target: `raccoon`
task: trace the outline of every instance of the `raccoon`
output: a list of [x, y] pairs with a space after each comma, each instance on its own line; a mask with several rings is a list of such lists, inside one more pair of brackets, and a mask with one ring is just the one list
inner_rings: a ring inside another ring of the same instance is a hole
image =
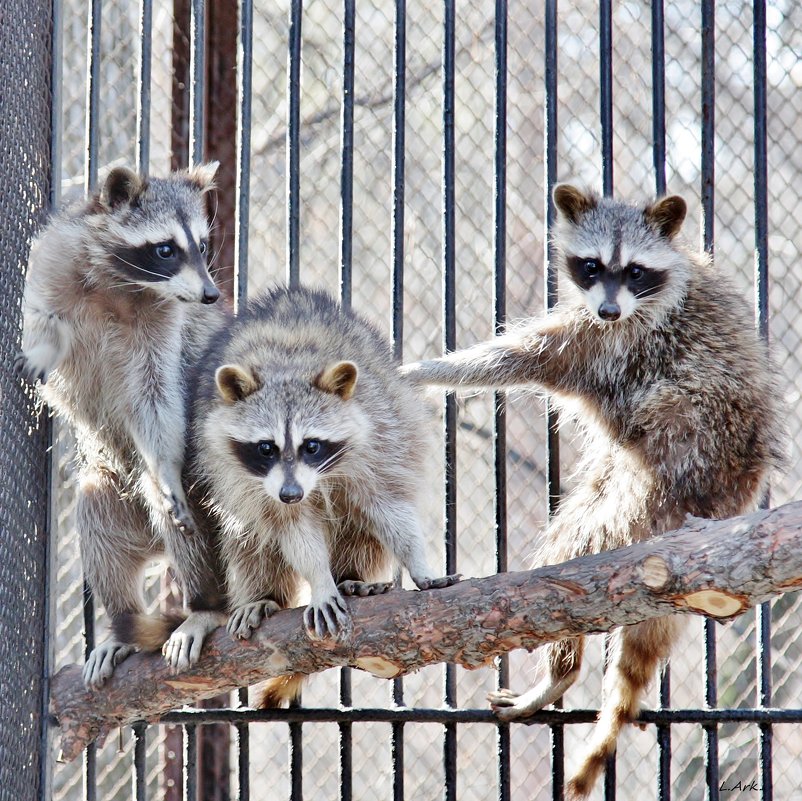
[[[573, 417], [585, 435], [577, 486], [563, 499], [536, 552], [534, 566], [557, 563], [583, 555], [624, 546], [681, 526], [686, 517], [723, 518], [747, 512], [762, 497], [770, 471], [783, 463], [780, 389], [765, 346], [758, 340], [748, 308], [706, 255], [692, 252], [677, 238], [687, 209], [680, 196], [665, 197], [643, 207], [560, 184], [552, 195], [559, 217], [552, 236], [566, 297], [545, 317], [523, 323], [491, 341], [437, 359], [406, 365], [401, 371], [417, 382], [453, 387], [497, 388], [536, 385], [549, 393], [565, 417]], [[582, 764], [568, 785], [570, 797], [586, 796], [615, 746], [620, 728], [637, 716], [641, 695], [679, 634], [675, 617], [665, 617], [616, 630], [608, 674], [612, 688], [603, 701], [598, 724]], [[493, 710], [504, 721], [522, 718], [557, 700], [579, 676], [584, 640], [579, 636], [547, 646], [545, 677], [521, 696], [504, 688], [488, 695]]]
[[[165, 549], [183, 579], [190, 601], [217, 594], [216, 581], [208, 566], [213, 560], [208, 537], [184, 537], [196, 528], [181, 482], [186, 430], [184, 372], [227, 313], [214, 305], [220, 294], [206, 269], [208, 228], [205, 194], [211, 189], [217, 163], [174, 173], [163, 179], [146, 179], [125, 168], [113, 168], [98, 194], [54, 217], [32, 245], [25, 288], [22, 348], [16, 367], [30, 379], [38, 380], [42, 398], [75, 431], [79, 463], [77, 519], [85, 577], [113, 620], [117, 615], [142, 609], [141, 570], [155, 553]], [[112, 639], [89, 656], [84, 674], [87, 685], [100, 686], [131, 649]]]
[[308, 583], [311, 597], [303, 615], [306, 629], [311, 638], [340, 637], [349, 629], [349, 614], [342, 595], [364, 595], [387, 591], [393, 563], [404, 566], [419, 589], [445, 587], [459, 580], [457, 576], [437, 577], [428, 565], [418, 509], [425, 486], [428, 440], [425, 409], [410, 384], [399, 376], [389, 346], [369, 323], [342, 308], [323, 291], [277, 288], [249, 304], [231, 326], [219, 331], [199, 363], [190, 433], [189, 478], [220, 525], [230, 616], [227, 627], [233, 636], [247, 639], [265, 616], [298, 603], [302, 580]]

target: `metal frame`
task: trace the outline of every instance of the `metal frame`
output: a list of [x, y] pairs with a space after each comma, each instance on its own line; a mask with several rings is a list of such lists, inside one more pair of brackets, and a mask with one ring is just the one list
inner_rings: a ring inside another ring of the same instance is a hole
[[[454, 666], [444, 667], [442, 709], [406, 708], [401, 679], [392, 682], [392, 709], [352, 708], [350, 670], [341, 670], [339, 708], [256, 711], [248, 709], [174, 710], [160, 720], [184, 726], [184, 798], [197, 799], [197, 726], [229, 722], [237, 732], [240, 800], [249, 800], [249, 724], [282, 721], [289, 726], [290, 798], [302, 800], [302, 724], [333, 721], [340, 729], [340, 799], [352, 798], [352, 725], [375, 720], [392, 724], [393, 799], [404, 799], [404, 723], [423, 722], [443, 725], [444, 798], [457, 799], [457, 727], [462, 723], [484, 723], [497, 727], [498, 799], [510, 800], [510, 725], [500, 724], [488, 710], [459, 709]], [[671, 725], [694, 722], [705, 729], [707, 799], [719, 798], [718, 726], [725, 722], [748, 722], [760, 726], [760, 798], [772, 799], [772, 724], [802, 722], [802, 710], [771, 709], [770, 610], [765, 604], [757, 612], [759, 636], [759, 706], [750, 710], [717, 708], [715, 631], [711, 621], [705, 626], [706, 684], [705, 709], [670, 709], [670, 675], [666, 669], [660, 684], [660, 709], [640, 715], [643, 722], [656, 724], [659, 755], [655, 794], [662, 800], [671, 799]], [[442, 58], [443, 124], [442, 224], [443, 234], [443, 348], [456, 348], [455, 179], [455, 44], [456, 2], [445, 0]], [[406, 2], [397, 0], [395, 10], [392, 195], [392, 334], [396, 356], [402, 357], [404, 268]], [[768, 338], [768, 260], [766, 94], [766, 0], [754, 3], [756, 323], [762, 336]], [[503, 328], [506, 315], [506, 182], [507, 0], [496, 0], [495, 48], [494, 261], [493, 300], [495, 330]], [[235, 303], [240, 304], [247, 295], [248, 263], [250, 136], [252, 89], [252, 0], [241, 0], [238, 62], [237, 205], [235, 252]], [[287, 216], [287, 280], [292, 286], [300, 282], [300, 83], [303, 0], [291, 0], [288, 43]], [[343, 88], [341, 128], [340, 292], [344, 306], [351, 304], [353, 179], [355, 0], [343, 0]], [[701, 7], [702, 52], [702, 153], [703, 247], [712, 253], [714, 196], [715, 1], [704, 0]], [[554, 222], [549, 197], [557, 176], [558, 93], [557, 0], [545, 0], [545, 230]], [[603, 193], [613, 193], [613, 21], [611, 0], [601, 0], [599, 14], [600, 74], [600, 118]], [[665, 57], [663, 0], [652, 0], [653, 161], [656, 193], [666, 189]], [[204, 0], [191, 0], [191, 39], [190, 162], [203, 160], [205, 31]], [[85, 187], [92, 190], [97, 182], [99, 66], [101, 0], [92, 0], [89, 9], [86, 156]], [[445, 485], [444, 561], [446, 572], [456, 572], [456, 465], [457, 407], [453, 395], [444, 399]], [[137, 159], [140, 169], [147, 171], [149, 155], [152, 1], [141, 0], [141, 56], [138, 92]], [[496, 567], [506, 570], [506, 415], [503, 393], [496, 393], [493, 438], [496, 498]], [[551, 727], [553, 799], [562, 799], [564, 775], [564, 726], [593, 721], [595, 711], [557, 709], [539, 712], [527, 723]], [[558, 508], [560, 494], [559, 447], [556, 412], [547, 410], [548, 497], [550, 514]], [[147, 799], [144, 758], [147, 723], [134, 725], [133, 795], [139, 801]], [[557, 281], [548, 240], [544, 235], [546, 309], [556, 303]], [[94, 745], [85, 752], [85, 799], [93, 801], [96, 797], [96, 759]], [[85, 592], [86, 652], [94, 646], [92, 598]], [[608, 765], [604, 798], [615, 798], [615, 758]], [[506, 686], [510, 673], [506, 658], [500, 661], [498, 683]], [[54, 67], [59, 66], [59, 36], [54, 37]], [[58, 142], [53, 140], [54, 164], [58, 159]], [[248, 694], [239, 693], [240, 706], [245, 705]]]

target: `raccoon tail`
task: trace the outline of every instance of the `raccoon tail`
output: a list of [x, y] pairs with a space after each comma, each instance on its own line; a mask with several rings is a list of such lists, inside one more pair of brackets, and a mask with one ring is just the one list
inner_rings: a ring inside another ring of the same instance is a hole
[[299, 697], [307, 676], [300, 673], [294, 673], [276, 677], [268, 680], [259, 687], [259, 700], [256, 705], [256, 709], [264, 709], [279, 708], [288, 705]]
[[568, 783], [566, 789], [566, 801], [578, 801], [587, 797], [605, 766], [607, 758], [614, 753], [618, 736], [622, 728], [636, 718], [639, 711], [641, 697], [653, 677], [660, 662], [668, 657], [671, 645], [676, 636], [677, 622], [675, 618], [660, 618], [625, 627], [617, 631], [608, 670], [611, 683], [611, 693], [604, 699], [588, 750], [580, 766]]
[[158, 652], [171, 635], [188, 617], [187, 612], [173, 611], [167, 613], [155, 615], [147, 615], [139, 613], [126, 613], [115, 616], [112, 622], [112, 630], [117, 640], [122, 643], [136, 645], [141, 651], [152, 652]]

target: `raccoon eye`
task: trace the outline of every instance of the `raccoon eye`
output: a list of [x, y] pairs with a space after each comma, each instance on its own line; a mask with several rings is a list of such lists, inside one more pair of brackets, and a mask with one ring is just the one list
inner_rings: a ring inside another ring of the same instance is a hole
[[643, 278], [645, 274], [645, 269], [641, 265], [635, 264], [631, 264], [628, 268], [629, 275], [632, 280], [637, 281]]
[[157, 256], [161, 259], [171, 259], [175, 254], [175, 248], [169, 243], [166, 242], [155, 245], [154, 250]]
[[257, 449], [260, 455], [267, 458], [275, 457], [277, 453], [277, 448], [275, 443], [271, 441], [261, 441], [257, 443]]
[[594, 278], [599, 274], [600, 270], [599, 264], [596, 260], [588, 259], [581, 262], [581, 268], [584, 274], [588, 278]]
[[208, 245], [206, 241], [205, 240], [201, 240], [199, 244], [199, 250], [202, 255], [206, 254], [208, 249]]
[[302, 446], [305, 453], [312, 455], [317, 455], [320, 451], [322, 446], [320, 441], [314, 440], [307, 440]]

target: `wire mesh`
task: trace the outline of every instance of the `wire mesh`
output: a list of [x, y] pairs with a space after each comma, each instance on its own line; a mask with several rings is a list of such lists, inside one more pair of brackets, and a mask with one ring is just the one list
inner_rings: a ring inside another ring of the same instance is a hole
[[0, 52], [13, 55], [0, 57], [0, 80], [4, 86], [0, 119], [0, 174], [4, 180], [0, 201], [0, 261], [4, 290], [0, 306], [0, 430], [4, 445], [0, 459], [3, 480], [0, 489], [0, 660], [3, 676], [0, 686], [0, 705], [3, 710], [3, 724], [0, 728], [0, 797], [5, 801], [48, 792], [47, 759], [48, 743], [42, 741], [43, 693], [43, 678], [50, 665], [45, 636], [49, 612], [47, 592], [48, 555], [47, 538], [49, 515], [48, 423], [31, 390], [13, 371], [14, 359], [20, 346], [21, 296], [30, 238], [41, 222], [49, 201], [50, 179], [51, 80], [50, 61], [51, 44], [50, 3], [10, 1], [4, 8], [0, 36]]
[[[358, 2], [354, 9], [353, 168], [350, 301], [392, 336], [394, 263], [403, 265], [403, 354], [409, 360], [442, 352], [444, 317], [443, 141], [453, 123], [453, 192], [454, 334], [457, 347], [485, 339], [494, 331], [497, 11], [493, 4], [457, 5], [453, 34], [454, 114], [444, 119], [444, 6], [408, 0], [401, 15], [406, 43], [403, 131], [398, 131], [395, 61], [398, 17], [392, 3]], [[541, 312], [544, 299], [544, 186], [556, 178], [601, 186], [605, 175], [618, 195], [647, 197], [654, 189], [652, 16], [646, 3], [611, 4], [609, 53], [602, 50], [597, 2], [560, 3], [556, 15], [556, 132], [547, 140], [545, 129], [547, 19], [555, 4], [523, 4], [511, 9], [507, 42], [505, 226], [506, 309], [509, 320]], [[336, 1], [256, 3], [252, 3], [252, 83], [248, 109], [249, 168], [238, 207], [248, 217], [233, 226], [223, 204], [215, 247], [220, 271], [233, 265], [235, 236], [250, 293], [287, 277], [288, 257], [301, 280], [340, 292], [343, 249], [336, 244], [342, 225], [343, 6]], [[788, 384], [791, 431], [802, 422], [802, 384], [798, 206], [802, 8], [789, 0], [774, 0], [767, 11], [768, 213], [770, 341]], [[121, 0], [102, 3], [98, 68], [97, 166], [133, 164], [144, 151], [151, 173], [164, 174], [176, 160], [175, 37], [190, 39], [173, 2], [153, 0], [149, 149], [137, 148], [141, 8]], [[717, 262], [749, 295], [755, 252], [753, 3], [717, 3], [714, 27], [714, 243]], [[665, 172], [668, 191], [681, 193], [690, 204], [685, 236], [702, 241], [703, 177], [702, 17], [698, 2], [665, 2]], [[456, 401], [456, 560], [466, 576], [495, 572], [494, 400], [489, 394], [461, 397]], [[507, 565], [524, 569], [548, 513], [545, 405], [531, 393], [513, 393], [506, 406]], [[54, 440], [56, 566], [54, 574], [56, 666], [81, 659], [81, 574], [74, 528], [70, 435], [59, 430]], [[55, 167], [66, 196], [82, 188], [86, 170], [88, 4], [64, 0], [62, 159]], [[759, 705], [755, 617], [745, 616], [717, 633], [717, 706], [750, 709]], [[789, 594], [771, 604], [773, 705], [784, 708], [799, 706], [801, 601]], [[553, 798], [555, 769], [546, 726], [510, 727], [510, 798]], [[336, 724], [306, 722], [294, 729], [304, 798], [339, 796], [340, 734]], [[405, 723], [401, 778], [407, 799], [442, 796], [445, 775], [442, 724]], [[467, 799], [499, 798], [495, 734], [485, 722], [456, 725], [457, 796]], [[353, 798], [391, 798], [394, 789], [389, 723], [352, 724]], [[290, 796], [289, 729], [285, 722], [249, 725], [250, 785], [253, 795]], [[42, 207], [45, 184], [29, 184], [31, 164], [46, 174], [47, 143], [4, 128], [2, 140], [31, 147], [13, 218], [29, 221], [1, 244], [18, 296], [33, 211]], [[699, 724], [671, 726], [670, 796], [681, 801], [704, 797], [706, 769], [705, 743]], [[656, 794], [658, 753], [655, 731], [631, 729], [622, 738], [615, 773], [621, 799]], [[160, 725], [145, 731], [144, 798], [182, 798], [181, 743]], [[704, 625], [691, 619], [683, 646], [672, 658], [671, 705], [678, 710], [705, 707]], [[725, 782], [758, 777], [759, 726], [741, 722], [718, 726], [719, 776]], [[802, 798], [799, 723], [774, 726], [775, 798]], [[122, 752], [113, 736], [97, 754], [98, 797], [112, 801], [131, 797], [131, 735], [124, 734]], [[566, 710], [597, 708], [602, 693], [602, 645], [593, 639], [578, 684], [565, 695]], [[411, 708], [443, 705], [442, 669], [428, 668], [404, 680], [404, 703]], [[495, 687], [496, 672], [455, 670], [458, 706], [485, 709], [484, 695]], [[242, 98], [217, 96], [204, 130], [209, 157], [229, 142], [237, 126], [213, 116], [235, 111]], [[802, 446], [792, 439], [788, 471], [773, 484], [773, 504], [799, 497], [802, 486]], [[354, 706], [393, 707], [388, 685], [353, 671], [351, 694]], [[3, 397], [3, 418], [18, 433], [32, 425], [30, 401], [12, 381]], [[304, 695], [305, 707], [336, 707], [341, 694], [335, 671], [315, 677]], [[81, 765], [56, 765], [52, 798], [67, 801], [83, 798]], [[443, 500], [434, 492], [425, 513], [432, 562], [442, 561]], [[46, 49], [49, 29], [41, 19], [9, 27], [5, 20], [0, 32]], [[291, 105], [298, 118], [297, 217], [288, 213], [288, 192], [296, 192], [287, 142]], [[537, 657], [515, 651], [509, 658], [510, 683], [519, 690], [532, 680]], [[566, 770], [570, 772], [590, 725], [565, 726]], [[559, 453], [564, 485], [569, 486], [576, 450], [571, 429], [564, 429]], [[608, 139], [603, 140], [600, 88], [603, 56], [610, 58]], [[20, 124], [25, 114], [10, 115], [12, 95], [5, 95], [0, 125]], [[294, 58], [288, 58], [294, 12], [302, 24]], [[403, 188], [403, 224], [393, 230], [394, 202]], [[435, 437], [442, 405], [432, 396], [432, 424]], [[298, 66], [297, 108], [287, 89]], [[155, 600], [162, 571], [154, 567], [150, 580]], [[16, 348], [17, 327], [2, 337], [8, 348]], [[14, 306], [2, 325], [18, 326], [18, 308]], [[235, 32], [206, 26], [210, 36], [229, 37]], [[403, 143], [401, 182], [394, 145]], [[17, 514], [41, 514], [39, 500]], [[445, 472], [442, 456], [431, 468], [435, 477]], [[1, 508], [31, 497], [17, 492]], [[233, 188], [238, 165], [226, 162]], [[30, 558], [41, 559], [38, 540]]]

